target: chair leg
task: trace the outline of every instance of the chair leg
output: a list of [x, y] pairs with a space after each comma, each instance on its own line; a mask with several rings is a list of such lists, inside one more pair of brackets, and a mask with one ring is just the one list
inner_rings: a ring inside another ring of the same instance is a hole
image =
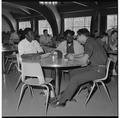
[[82, 90], [82, 88], [81, 86], [78, 92], [78, 96]]
[[97, 87], [100, 91], [101, 94], [101, 90], [99, 85], [97, 84], [99, 83], [96, 83]]
[[17, 64], [15, 62], [15, 66], [18, 72], [19, 72], [18, 69]]
[[21, 74], [18, 80], [16, 85], [15, 90], [16, 91], [22, 81], [21, 80], [22, 75]]
[[57, 96], [55, 94], [55, 90], [52, 84], [50, 83], [48, 84], [51, 86], [54, 96]]
[[47, 113], [49, 105], [49, 101], [50, 95], [50, 91], [48, 86], [46, 86], [47, 90], [46, 101], [46, 102], [45, 106], [46, 104], [45, 109], [45, 113], [47, 116]]
[[17, 111], [18, 111], [23, 97], [26, 89], [27, 87], [26, 83], [25, 85], [24, 83], [21, 89], [20, 95], [17, 107]]
[[93, 92], [96, 85], [95, 81], [93, 85], [91, 88], [91, 90], [86, 100], [85, 105], [87, 105], [87, 104], [90, 99]]
[[109, 99], [112, 104], [112, 100], [110, 94], [106, 85], [101, 81], [102, 84], [105, 90], [105, 92], [106, 92]]
[[32, 87], [29, 85], [28, 86], [28, 87], [30, 91], [32, 98], [34, 96]]
[[12, 62], [11, 62], [8, 68], [7, 74], [8, 73], [9, 73], [10, 70], [13, 64]]
[[8, 57], [5, 62], [5, 66], [6, 65], [8, 61]]

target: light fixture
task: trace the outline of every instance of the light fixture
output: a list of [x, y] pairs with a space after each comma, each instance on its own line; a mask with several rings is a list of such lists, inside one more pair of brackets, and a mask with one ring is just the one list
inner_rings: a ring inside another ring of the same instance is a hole
[[56, 1], [39, 1], [39, 4], [46, 5], [55, 5], [59, 3]]

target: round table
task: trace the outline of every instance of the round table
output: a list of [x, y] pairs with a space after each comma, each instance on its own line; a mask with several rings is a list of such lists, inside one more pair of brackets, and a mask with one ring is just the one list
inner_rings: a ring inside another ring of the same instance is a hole
[[69, 61], [65, 59], [61, 58], [63, 59], [56, 59], [58, 58], [54, 59], [52, 55], [47, 55], [49, 56], [43, 57], [39, 60], [35, 59], [37, 60], [30, 59], [26, 58], [28, 59], [23, 59], [23, 62], [32, 62], [30, 63], [35, 62], [39, 62], [43, 68], [54, 68], [55, 70], [56, 79], [55, 80], [55, 89], [56, 95], [58, 95], [60, 91], [60, 85], [59, 76], [58, 72], [59, 74], [59, 69], [69, 69], [74, 68], [81, 67], [82, 64], [83, 63], [77, 60], [73, 60]]

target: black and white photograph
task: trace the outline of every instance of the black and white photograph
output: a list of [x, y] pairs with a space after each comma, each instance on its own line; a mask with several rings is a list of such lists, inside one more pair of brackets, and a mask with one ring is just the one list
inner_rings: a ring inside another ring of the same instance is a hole
[[119, 117], [119, 97], [118, 64], [119, 66], [118, 53], [119, 46], [118, 39], [118, 0], [89, 0], [67, 1], [52, 1], [30, 0], [1, 0], [1, 28], [2, 32], [1, 39], [1, 82], [2, 88], [1, 92], [2, 117], [31, 117], [70, 116], [89, 117], [94, 116]]

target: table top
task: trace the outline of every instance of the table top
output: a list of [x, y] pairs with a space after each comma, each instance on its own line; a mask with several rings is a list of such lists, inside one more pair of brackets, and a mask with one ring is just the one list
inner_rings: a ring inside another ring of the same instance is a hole
[[8, 46], [6, 47], [2, 47], [2, 52], [6, 52], [17, 51], [17, 48], [11, 47], [12, 46]]
[[34, 60], [30, 59], [26, 58], [28, 59], [23, 59], [23, 62], [32, 62], [30, 63], [34, 62], [32, 63], [37, 62], [39, 62], [40, 63], [42, 67], [51, 68], [70, 68], [81, 67], [82, 66], [82, 62], [81, 62], [78, 60], [72, 60], [70, 61], [66, 59], [61, 58], [63, 59], [53, 59], [53, 56], [50, 54], [47, 55], [47, 53], [45, 57], [44, 55], [40, 60]]

